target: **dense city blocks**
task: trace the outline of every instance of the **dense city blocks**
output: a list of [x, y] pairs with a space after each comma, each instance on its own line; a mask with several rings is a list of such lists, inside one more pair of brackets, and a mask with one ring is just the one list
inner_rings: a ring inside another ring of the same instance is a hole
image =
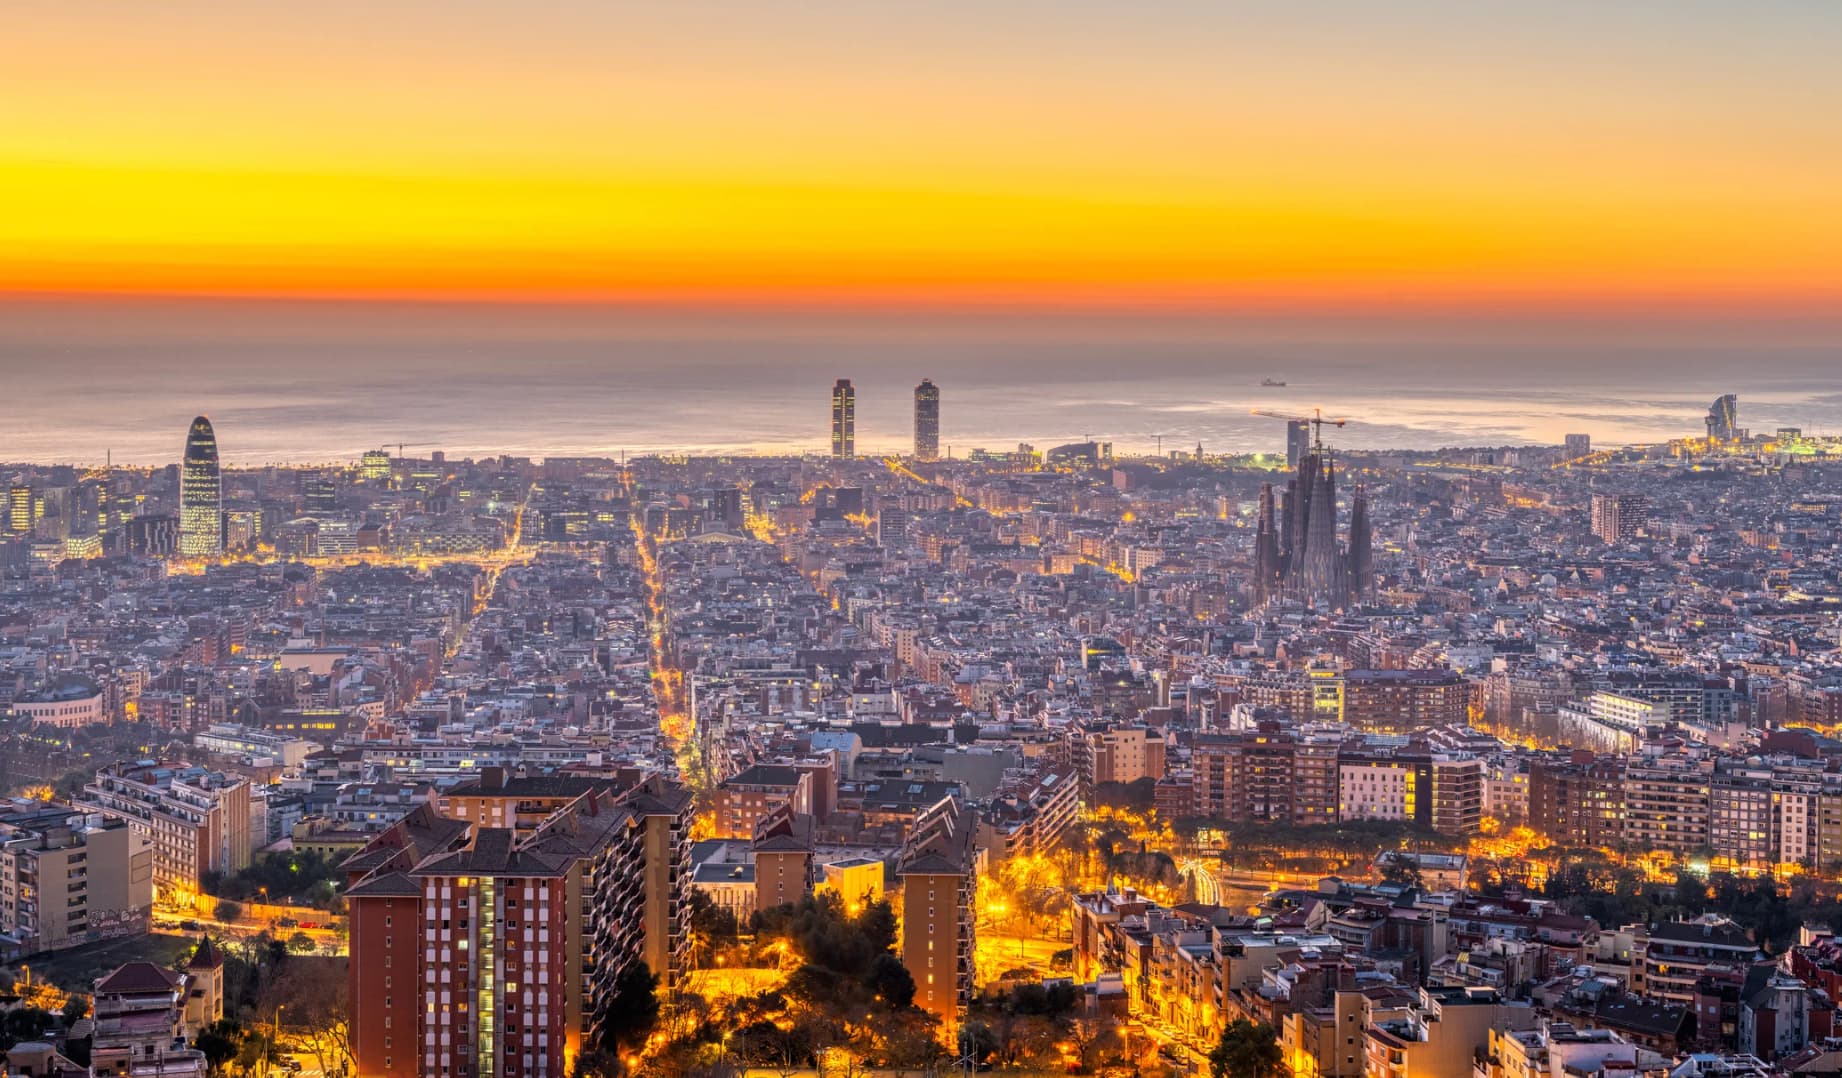
[[831, 451], [800, 457], [448, 457], [376, 450], [347, 465], [227, 467], [211, 420], [195, 419], [175, 468], [12, 466], [0, 593], [0, 766], [14, 794], [0, 815], [0, 941], [49, 1031], [14, 1054], [17, 1069], [158, 1061], [162, 1074], [200, 1075], [238, 1054], [274, 1055], [277, 1066], [384, 1078], [655, 1073], [842, 1066], [1203, 1073], [1229, 1057], [1302, 1075], [1519, 1077], [1556, 1068], [1679, 1075], [1823, 1073], [1842, 974], [1842, 638], [1836, 546], [1842, 442], [1738, 428], [1735, 397], [1715, 402], [1706, 435], [1637, 447], [1543, 446], [1425, 452], [1337, 449], [1319, 415], [1275, 424], [1272, 454], [1122, 453], [1103, 441], [943, 455], [941, 387], [919, 385], [912, 456], [856, 454], [851, 382], [839, 378], [830, 400]]

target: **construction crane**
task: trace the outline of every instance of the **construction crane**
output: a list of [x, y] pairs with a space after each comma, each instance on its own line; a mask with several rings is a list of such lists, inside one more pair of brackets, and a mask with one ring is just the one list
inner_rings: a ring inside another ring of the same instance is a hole
[[1321, 430], [1323, 425], [1328, 424], [1341, 428], [1348, 423], [1347, 417], [1327, 418], [1322, 416], [1321, 408], [1314, 408], [1312, 416], [1301, 416], [1260, 409], [1253, 409], [1250, 414], [1292, 422], [1307, 423], [1312, 426], [1314, 447], [1322, 449]]
[[399, 443], [384, 443], [381, 448], [387, 449], [394, 445], [397, 450], [397, 459], [403, 458], [403, 449], [410, 447], [425, 447], [436, 443]]

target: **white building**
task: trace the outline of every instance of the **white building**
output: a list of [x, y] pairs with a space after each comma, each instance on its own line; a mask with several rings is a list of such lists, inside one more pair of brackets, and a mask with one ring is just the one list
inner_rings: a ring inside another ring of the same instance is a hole
[[71, 674], [63, 676], [42, 691], [25, 694], [15, 699], [13, 708], [17, 713], [34, 721], [62, 728], [73, 728], [108, 722], [103, 692], [96, 682], [82, 675]]

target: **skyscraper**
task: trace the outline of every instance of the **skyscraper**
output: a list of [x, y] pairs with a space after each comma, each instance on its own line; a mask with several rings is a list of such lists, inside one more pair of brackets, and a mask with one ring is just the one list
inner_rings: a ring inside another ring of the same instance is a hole
[[36, 491], [29, 485], [14, 485], [8, 493], [6, 529], [16, 535], [27, 535], [32, 532], [37, 520], [37, 515], [35, 509], [37, 501]]
[[854, 458], [854, 427], [855, 393], [852, 383], [847, 379], [838, 379], [833, 388], [831, 402], [831, 454], [834, 459], [848, 460]]
[[1708, 438], [1712, 441], [1723, 442], [1734, 440], [1738, 436], [1737, 425], [1737, 395], [1727, 394], [1716, 399], [1710, 407], [1705, 420]]
[[1312, 434], [1310, 420], [1296, 419], [1287, 423], [1287, 455], [1288, 467], [1296, 469], [1311, 452]]
[[392, 468], [390, 455], [386, 449], [381, 448], [367, 451], [362, 455], [360, 469], [361, 478], [367, 481], [387, 481], [391, 475]]
[[914, 390], [914, 456], [920, 461], [932, 461], [939, 458], [939, 390], [930, 380], [924, 379]]
[[181, 502], [178, 553], [184, 557], [205, 557], [217, 555], [222, 552], [222, 488], [218, 449], [213, 428], [206, 416], [195, 417], [189, 429], [181, 472]]
[[1589, 434], [1577, 433], [1571, 433], [1564, 436], [1564, 450], [1566, 458], [1570, 460], [1576, 460], [1591, 453], [1591, 438]]
[[331, 474], [324, 472], [307, 474], [303, 479], [303, 511], [309, 515], [332, 515], [338, 512], [338, 489], [336, 480]]

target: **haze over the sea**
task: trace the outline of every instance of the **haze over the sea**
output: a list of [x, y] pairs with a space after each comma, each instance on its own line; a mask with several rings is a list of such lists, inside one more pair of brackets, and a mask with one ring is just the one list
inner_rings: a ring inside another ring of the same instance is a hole
[[1842, 434], [1842, 371], [1833, 324], [1595, 319], [1122, 316], [829, 312], [648, 311], [536, 306], [124, 301], [9, 301], [0, 308], [0, 376], [7, 388], [0, 461], [161, 464], [176, 460], [191, 416], [210, 414], [228, 464], [348, 462], [370, 447], [408, 442], [410, 453], [572, 455], [689, 451], [807, 452], [823, 448], [831, 381], [846, 376], [857, 385], [860, 452], [903, 451], [910, 443], [912, 386], [925, 376], [942, 386], [942, 439], [955, 453], [1101, 438], [1124, 454], [1195, 447], [1224, 452], [1282, 449], [1283, 425], [1249, 410], [1310, 411], [1351, 417], [1335, 442], [1356, 449], [1558, 442], [1565, 432], [1588, 432], [1601, 445], [1699, 434], [1706, 404], [1721, 392], [1740, 394], [1742, 426]]

